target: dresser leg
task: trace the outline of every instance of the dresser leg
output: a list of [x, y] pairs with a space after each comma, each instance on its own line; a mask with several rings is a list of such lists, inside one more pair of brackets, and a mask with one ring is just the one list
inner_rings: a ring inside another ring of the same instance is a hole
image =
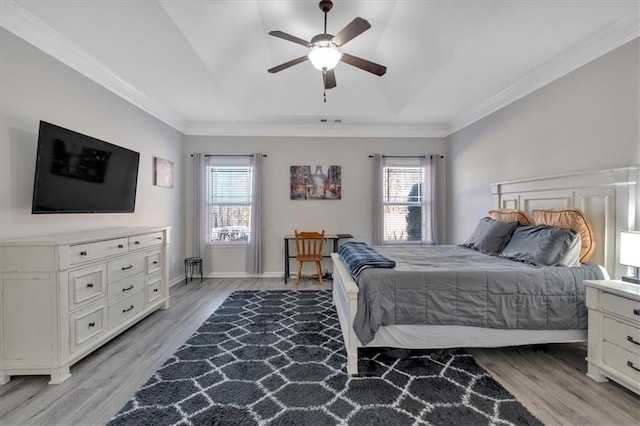
[[591, 363], [588, 363], [588, 370], [586, 374], [586, 375], [592, 379], [597, 382], [607, 382], [609, 381], [607, 377], [603, 374], [601, 369]]
[[65, 366], [63, 367], [51, 370], [51, 372], [50, 376], [51, 380], [47, 383], [50, 384], [59, 384], [63, 382], [68, 379], [71, 375], [69, 366]]
[[2, 385], [7, 384], [10, 380], [10, 376], [6, 374], [5, 373], [4, 371], [0, 370], [0, 385]]

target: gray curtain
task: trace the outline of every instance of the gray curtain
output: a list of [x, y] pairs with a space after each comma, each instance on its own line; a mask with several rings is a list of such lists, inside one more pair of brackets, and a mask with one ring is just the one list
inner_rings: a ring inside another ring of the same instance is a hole
[[262, 163], [263, 157], [262, 153], [257, 153], [252, 155], [251, 159], [252, 171], [252, 183], [251, 232], [246, 255], [246, 273], [258, 274], [263, 272], [262, 235]]
[[193, 154], [194, 167], [193, 169], [194, 187], [194, 204], [192, 246], [192, 256], [202, 258], [203, 264], [203, 271], [205, 275], [210, 271], [210, 258], [207, 243], [207, 230], [206, 203], [207, 182], [206, 175], [206, 155], [201, 153]]
[[427, 243], [435, 245], [441, 244], [439, 213], [441, 208], [442, 199], [441, 188], [442, 186], [439, 177], [441, 164], [443, 159], [441, 155], [432, 155], [424, 159], [428, 162], [426, 182], [429, 189], [429, 205], [427, 209], [427, 213], [428, 221], [426, 222], [431, 228], [427, 230], [429, 234]]
[[374, 245], [381, 245], [383, 242], [384, 224], [383, 216], [384, 218], [383, 205], [383, 156], [380, 154], [374, 154], [374, 188], [373, 195], [374, 193], [373, 218], [373, 223], [374, 225], [372, 243]]

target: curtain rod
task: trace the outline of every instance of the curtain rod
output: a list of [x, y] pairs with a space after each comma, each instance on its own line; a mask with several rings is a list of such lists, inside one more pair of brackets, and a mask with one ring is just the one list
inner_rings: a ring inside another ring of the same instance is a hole
[[[237, 155], [231, 154], [205, 154], [205, 157], [252, 157], [252, 155], [251, 154], [247, 154], [241, 155], [242, 154]], [[267, 154], [262, 154], [263, 157], [267, 157]], [[190, 154], [191, 157], [195, 156], [193, 155], [195, 154]]]
[[[433, 155], [423, 155], [415, 156], [407, 155], [401, 156], [403, 155], [397, 156], [393, 156], [383, 155], [382, 158], [420, 158], [433, 157]], [[374, 157], [374, 155], [370, 155], [367, 157], [372, 158]], [[439, 155], [440, 158], [444, 158], [444, 156], [443, 155]]]

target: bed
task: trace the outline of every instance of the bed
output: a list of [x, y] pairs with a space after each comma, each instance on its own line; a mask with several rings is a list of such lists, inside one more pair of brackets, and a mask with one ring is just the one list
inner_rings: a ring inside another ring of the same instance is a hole
[[[360, 289], [348, 269], [347, 263], [336, 253], [332, 253], [334, 271], [333, 300], [337, 310], [347, 354], [347, 370], [349, 374], [358, 374], [358, 347], [431, 348], [470, 347], [496, 347], [547, 343], [578, 342], [586, 340], [586, 312], [582, 293], [578, 291], [582, 279], [595, 277], [577, 275], [560, 280], [570, 294], [568, 304], [554, 307], [561, 318], [557, 327], [542, 327], [518, 322], [517, 318], [494, 318], [494, 314], [480, 313], [477, 306], [487, 302], [486, 296], [478, 296], [479, 303], [474, 304], [474, 295], [467, 296], [467, 306], [459, 307], [447, 318], [446, 297], [440, 297], [441, 312], [428, 321], [418, 321], [409, 313], [392, 322], [380, 321], [383, 325], [369, 327], [361, 319], [384, 315], [372, 308], [365, 308], [372, 293], [382, 293], [379, 288], [375, 291]], [[603, 273], [602, 277], [623, 275], [617, 260], [619, 231], [634, 229], [637, 166], [491, 184], [495, 209], [517, 209], [530, 214], [535, 210], [563, 208], [580, 210], [588, 217], [596, 243], [590, 260]], [[366, 282], [372, 275], [383, 275], [381, 282], [394, 282], [390, 274], [402, 274], [404, 279], [425, 280], [423, 265], [419, 267], [412, 260], [423, 258], [422, 250], [432, 251], [436, 257], [426, 269], [433, 269], [442, 259], [437, 256], [463, 256], [456, 261], [463, 265], [468, 254], [477, 254], [465, 247], [451, 246], [421, 246], [401, 247], [385, 246], [377, 249], [387, 257], [399, 261], [394, 269], [363, 270], [358, 277], [358, 281]], [[462, 267], [453, 273], [457, 282], [476, 289], [483, 286], [477, 282], [467, 281], [465, 277], [476, 277], [478, 270]], [[523, 273], [519, 264], [513, 272], [510, 265], [500, 267], [502, 285], [507, 287]], [[406, 292], [397, 288], [391, 292], [397, 297], [411, 301], [428, 297], [426, 293]], [[480, 263], [480, 270], [494, 268], [477, 259]], [[532, 311], [533, 321], [544, 321]], [[533, 277], [532, 282], [538, 281], [547, 279]], [[522, 263], [503, 259], [503, 262]], [[490, 293], [493, 284], [487, 284]]]

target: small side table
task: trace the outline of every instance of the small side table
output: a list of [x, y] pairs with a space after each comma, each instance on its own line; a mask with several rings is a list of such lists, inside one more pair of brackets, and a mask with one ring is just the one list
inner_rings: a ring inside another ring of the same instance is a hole
[[202, 258], [196, 257], [189, 257], [184, 259], [185, 271], [185, 285], [189, 277], [192, 282], [193, 279], [194, 271], [198, 271], [200, 275], [201, 281], [202, 283], [203, 279], [203, 269]]
[[626, 387], [635, 393], [640, 394], [640, 285], [616, 280], [585, 280], [584, 284], [586, 288], [586, 303], [588, 310], [588, 369], [587, 376], [598, 382], [605, 382], [609, 379], [613, 380]]

